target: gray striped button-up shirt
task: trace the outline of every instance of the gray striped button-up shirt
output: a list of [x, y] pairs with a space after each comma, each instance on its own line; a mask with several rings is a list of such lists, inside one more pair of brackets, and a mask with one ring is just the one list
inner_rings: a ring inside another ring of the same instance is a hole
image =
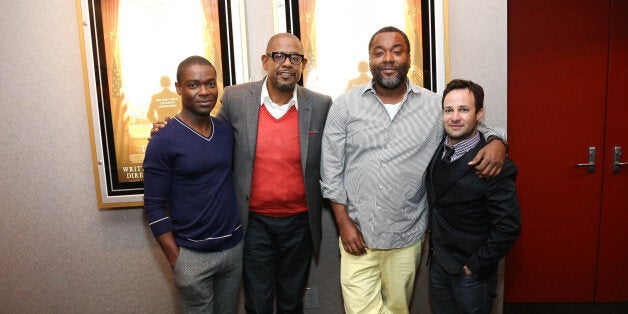
[[[372, 87], [372, 83], [367, 83], [341, 95], [333, 103], [329, 111], [322, 141], [321, 174], [321, 184], [323, 196], [337, 203], [346, 205], [349, 217], [361, 232], [370, 249], [387, 249], [408, 247], [420, 239], [427, 227], [427, 199], [424, 181], [425, 171], [433, 155], [444, 136], [441, 103], [441, 95], [409, 83], [408, 89], [399, 111], [392, 120]], [[488, 128], [479, 127], [486, 136], [495, 135], [505, 139], [504, 134]]]

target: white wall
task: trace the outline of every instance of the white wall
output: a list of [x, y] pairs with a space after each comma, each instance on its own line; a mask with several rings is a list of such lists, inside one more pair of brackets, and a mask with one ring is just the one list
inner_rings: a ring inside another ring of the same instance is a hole
[[[0, 30], [2, 44], [0, 48], [0, 149], [0, 264], [0, 309], [8, 313], [59, 312], [174, 312], [176, 302], [168, 266], [158, 246], [146, 226], [141, 209], [98, 210], [92, 170], [75, 0], [52, 0], [47, 1], [0, 1]], [[493, 122], [493, 103], [497, 103], [505, 125], [506, 100], [505, 81], [505, 30], [506, 2], [497, 0], [483, 1], [450, 0], [450, 19], [450, 28], [452, 77], [463, 77], [475, 80], [486, 88], [487, 96], [501, 95], [502, 99], [487, 102], [489, 119]], [[327, 212], [324, 217], [324, 236], [321, 260], [313, 268], [309, 286], [318, 286], [320, 307], [307, 313], [340, 313], [341, 309], [338, 281], [338, 257], [337, 238], [331, 217]], [[247, 1], [249, 54], [251, 62], [251, 76], [255, 81], [263, 76], [260, 59], [268, 39], [273, 33], [271, 0]], [[420, 287], [415, 294], [415, 313], [424, 307], [425, 291]], [[494, 51], [504, 51], [496, 56]]]
[[51, 312], [118, 312], [129, 311], [158, 312], [171, 308], [174, 302], [172, 286], [167, 267], [155, 242], [145, 227], [141, 211], [137, 209], [108, 211], [98, 211], [93, 179], [75, 1], [69, 0], [49, 1], [0, 1], [0, 31], [2, 38], [0, 65], [0, 114], [0, 145], [2, 149], [0, 167], [0, 204], [2, 216], [0, 224], [0, 309], [8, 313]]
[[506, 128], [507, 122], [507, 1], [499, 0], [449, 0], [450, 64], [450, 79], [458, 78], [469, 79], [483, 86], [485, 93], [485, 122], [490, 125]]
[[261, 80], [265, 75], [262, 65], [261, 56], [265, 53], [268, 40], [275, 32], [273, 22], [274, 15], [273, 0], [255, 0], [253, 1], [246, 1], [247, 27], [248, 50], [250, 63], [250, 76], [252, 81]]

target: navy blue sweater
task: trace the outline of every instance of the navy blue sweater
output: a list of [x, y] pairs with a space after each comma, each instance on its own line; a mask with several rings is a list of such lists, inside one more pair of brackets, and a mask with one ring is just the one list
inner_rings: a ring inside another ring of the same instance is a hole
[[144, 171], [144, 201], [148, 222], [155, 238], [167, 232], [173, 232], [175, 241], [178, 246], [201, 251], [222, 251], [233, 247], [241, 241], [242, 237], [241, 225], [235, 195], [232, 173], [232, 160], [234, 140], [233, 130], [228, 122], [212, 117], [213, 129], [211, 137], [207, 138], [199, 134], [175, 117], [161, 130], [154, 135], [148, 144], [143, 165]]

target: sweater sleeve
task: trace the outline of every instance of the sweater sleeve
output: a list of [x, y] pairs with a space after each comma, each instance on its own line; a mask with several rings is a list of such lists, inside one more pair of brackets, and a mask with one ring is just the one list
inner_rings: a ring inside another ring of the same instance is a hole
[[148, 143], [143, 166], [144, 174], [144, 208], [147, 216], [147, 220], [153, 234], [156, 237], [172, 231], [172, 226], [171, 221], [166, 209], [169, 201], [172, 169], [172, 164], [166, 150], [167, 146], [162, 137], [156, 136]]

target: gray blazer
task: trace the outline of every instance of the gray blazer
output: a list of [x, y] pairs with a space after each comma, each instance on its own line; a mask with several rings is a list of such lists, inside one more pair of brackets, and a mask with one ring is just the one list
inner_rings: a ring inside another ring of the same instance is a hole
[[[222, 99], [222, 106], [217, 117], [228, 120], [234, 129], [235, 143], [233, 164], [236, 196], [239, 205], [243, 226], [246, 227], [249, 211], [249, 201], [254, 164], [261, 91], [264, 80], [261, 81], [230, 86], [225, 88]], [[321, 233], [321, 219], [322, 197], [320, 189], [320, 167], [321, 143], [326, 117], [332, 101], [330, 97], [309, 90], [297, 85], [297, 94], [301, 157], [310, 227], [315, 250], [318, 254], [320, 249]]]

